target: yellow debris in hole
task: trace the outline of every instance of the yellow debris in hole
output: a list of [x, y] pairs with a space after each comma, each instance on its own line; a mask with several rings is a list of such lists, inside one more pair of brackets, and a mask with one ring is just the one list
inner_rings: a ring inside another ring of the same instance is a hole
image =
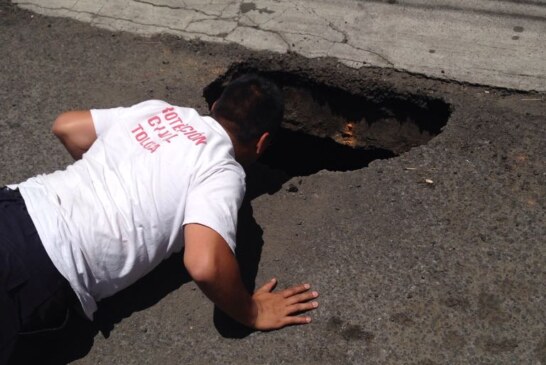
[[352, 148], [356, 147], [357, 141], [357, 139], [354, 133], [355, 122], [347, 122], [341, 131], [341, 135], [340, 138], [336, 138], [337, 142], [347, 146], [354, 147]]

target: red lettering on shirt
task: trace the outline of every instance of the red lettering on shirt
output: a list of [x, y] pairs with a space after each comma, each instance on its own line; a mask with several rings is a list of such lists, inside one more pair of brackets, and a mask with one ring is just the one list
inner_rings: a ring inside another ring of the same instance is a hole
[[201, 144], [205, 144], [207, 143], [207, 139], [206, 136], [200, 136], [199, 138], [195, 140], [195, 145], [197, 146]]
[[160, 147], [160, 145], [151, 139], [140, 123], [136, 128], [131, 131], [132, 132], [134, 136], [136, 141], [145, 149], [153, 153]]
[[153, 127], [159, 125], [161, 123], [161, 119], [160, 117], [156, 115], [148, 119], [148, 124]]
[[179, 119], [181, 118], [178, 118], [178, 114], [175, 112], [168, 112], [170, 113], [166, 113], [164, 116], [167, 121], [170, 121], [177, 118]]
[[164, 138], [164, 142], [165, 141], [168, 143], [170, 143], [170, 141], [173, 137], [174, 138], [178, 136], [177, 134], [172, 134]]
[[207, 143], [207, 136], [198, 130], [193, 126], [184, 122], [177, 112], [175, 107], [169, 106], [159, 113], [148, 118], [146, 122], [135, 127], [131, 132], [134, 136], [136, 142], [140, 144], [145, 149], [152, 153], [159, 149], [162, 143], [171, 143], [171, 141], [180, 135], [184, 135], [189, 141], [193, 142], [196, 146]]
[[179, 122], [182, 123], [182, 120], [179, 116], [178, 118], [174, 120], [169, 123], [170, 125], [174, 125], [174, 124]]

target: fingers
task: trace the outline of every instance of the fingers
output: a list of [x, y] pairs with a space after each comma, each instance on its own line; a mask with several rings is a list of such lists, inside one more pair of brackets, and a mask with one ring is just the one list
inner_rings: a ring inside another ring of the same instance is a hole
[[301, 303], [294, 304], [287, 307], [287, 314], [292, 314], [302, 312], [304, 312], [315, 309], [319, 306], [318, 302], [314, 301], [313, 302]]
[[287, 300], [287, 304], [290, 305], [303, 302], [306, 302], [319, 296], [318, 292], [314, 291], [310, 292], [306, 292], [299, 294], [291, 296], [293, 297], [286, 298]]
[[319, 305], [317, 301], [313, 300], [319, 296], [318, 292], [309, 290], [311, 286], [307, 283], [293, 286], [292, 287], [274, 292], [273, 290], [277, 284], [277, 279], [272, 279], [261, 287], [254, 293], [253, 300], [257, 303], [258, 311], [258, 315], [253, 327], [260, 330], [269, 330], [281, 328], [285, 326], [307, 324], [311, 322], [311, 317], [297, 315], [305, 312], [316, 309]]
[[281, 292], [284, 298], [288, 298], [301, 293], [305, 292], [310, 289], [310, 285], [308, 284], [302, 284], [300, 285], [294, 286], [290, 288], [288, 288], [282, 291]]
[[305, 316], [289, 316], [291, 317], [286, 317], [283, 322], [283, 326], [296, 325], [310, 324], [312, 320], [311, 317]]
[[256, 291], [257, 293], [266, 292], [271, 292], [275, 287], [277, 283], [277, 279], [273, 278], [271, 280], [266, 283]]
[[[296, 286], [285, 290], [284, 293], [287, 306], [287, 315], [291, 315], [295, 313], [299, 313], [309, 311], [318, 308], [319, 305], [317, 301], [311, 301], [319, 296], [318, 292], [314, 291], [309, 292], [310, 284], [304, 284], [302, 285]], [[311, 318], [309, 317], [294, 317], [297, 318]]]

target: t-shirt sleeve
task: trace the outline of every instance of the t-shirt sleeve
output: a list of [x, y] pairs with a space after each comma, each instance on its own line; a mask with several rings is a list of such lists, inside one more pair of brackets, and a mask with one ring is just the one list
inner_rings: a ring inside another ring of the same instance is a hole
[[200, 224], [208, 227], [212, 229], [222, 236], [233, 252], [235, 252], [236, 242], [237, 217], [245, 192], [245, 186], [244, 177], [239, 174], [235, 171], [228, 169], [223, 169], [213, 173], [194, 185], [189, 191], [186, 203], [185, 214], [183, 225], [194, 223]]
[[99, 137], [109, 129], [113, 125], [123, 112], [127, 108], [121, 107], [106, 109], [92, 109], [90, 110], [95, 130], [97, 137]]

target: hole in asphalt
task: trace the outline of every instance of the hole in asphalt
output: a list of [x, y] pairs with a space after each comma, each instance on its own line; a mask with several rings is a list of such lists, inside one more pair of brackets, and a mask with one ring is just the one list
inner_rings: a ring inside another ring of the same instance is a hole
[[285, 128], [281, 128], [272, 145], [261, 158], [260, 162], [274, 169], [283, 171], [289, 176], [307, 176], [324, 169], [331, 171], [346, 171], [359, 169], [365, 167], [373, 160], [394, 157], [395, 155], [392, 151], [376, 148], [371, 149], [361, 148], [354, 148], [337, 142], [330, 138], [317, 137], [306, 133], [294, 131]]
[[256, 67], [243, 63], [232, 66], [228, 71], [206, 87], [203, 94], [209, 106], [219, 97], [227, 82], [245, 73], [252, 72], [257, 73], [276, 82], [283, 92], [285, 100], [285, 117], [280, 131], [274, 143], [262, 157], [260, 162], [279, 173], [278, 179], [285, 181], [294, 176], [307, 176], [324, 169], [332, 171], [343, 171], [359, 169], [365, 167], [373, 160], [394, 157], [416, 146], [425, 144], [441, 132], [447, 122], [451, 112], [450, 106], [442, 100], [419, 94], [410, 94], [397, 92], [388, 87], [358, 85], [359, 80], [354, 81], [361, 93], [351, 92], [343, 88], [319, 82], [308, 76], [282, 71], [258, 71]]
[[[284, 183], [293, 177], [311, 175], [321, 170], [340, 171], [356, 170], [366, 167], [371, 161], [394, 157], [416, 146], [426, 143], [441, 132], [451, 113], [450, 106], [442, 100], [423, 95], [398, 93], [388, 86], [372, 85], [356, 79], [345, 83], [341, 80], [349, 75], [337, 75], [335, 70], [327, 77], [343, 87], [320, 82], [301, 72], [269, 71], [246, 62], [233, 65], [227, 72], [208, 85], [202, 92], [210, 108], [219, 97], [229, 81], [245, 73], [258, 73], [277, 83], [285, 97], [285, 116], [280, 130], [273, 143], [258, 162], [247, 170], [247, 187], [245, 201], [240, 211], [236, 254], [241, 266], [247, 288], [253, 289], [263, 241], [261, 229], [253, 218], [250, 201], [265, 193], [273, 194], [281, 189]], [[246, 335], [245, 329], [240, 333], [234, 330], [237, 326], [225, 316], [215, 315], [215, 322], [218, 328], [232, 337], [242, 337]], [[344, 329], [341, 334], [345, 339], [371, 341], [374, 335], [364, 331], [355, 324]], [[300, 180], [286, 188], [289, 193], [299, 192]], [[270, 67], [268, 61], [265, 67]]]

